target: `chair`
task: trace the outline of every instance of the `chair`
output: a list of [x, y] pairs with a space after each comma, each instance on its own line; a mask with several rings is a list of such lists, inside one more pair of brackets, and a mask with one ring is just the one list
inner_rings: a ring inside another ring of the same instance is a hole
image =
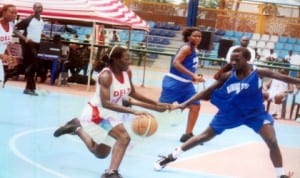
[[287, 43], [291, 44], [295, 44], [297, 40], [296, 38], [288, 38], [287, 41]]
[[257, 42], [254, 40], [250, 40], [248, 46], [252, 48], [256, 48]]
[[226, 32], [225, 30], [225, 35], [224, 36], [228, 37], [232, 37], [234, 34], [235, 33], [231, 30], [227, 30]]
[[237, 31], [235, 31], [233, 36], [238, 39], [239, 39], [243, 36], [243, 32]]
[[254, 33], [252, 36], [252, 40], [259, 41], [261, 37], [261, 35], [257, 33]]
[[279, 38], [277, 35], [272, 35], [270, 38], [270, 42], [278, 42]]
[[286, 43], [288, 38], [284, 36], [280, 36], [278, 41], [281, 43]]
[[276, 43], [275, 46], [275, 50], [282, 50], [283, 48], [283, 43]]
[[265, 48], [266, 44], [265, 41], [258, 41], [256, 47], [257, 48], [261, 48], [261, 49]]
[[294, 45], [293, 51], [298, 52], [300, 52], [300, 45]]
[[267, 42], [266, 46], [264, 46], [268, 49], [274, 49], [275, 47], [275, 46], [274, 42]]
[[290, 44], [287, 43], [283, 45], [283, 49], [288, 51], [293, 50], [293, 46], [294, 45]]
[[266, 34], [264, 34], [262, 35], [260, 40], [263, 41], [269, 41], [270, 37], [270, 35]]
[[252, 33], [250, 32], [244, 32], [244, 34], [243, 35], [248, 37], [250, 40], [252, 37]]

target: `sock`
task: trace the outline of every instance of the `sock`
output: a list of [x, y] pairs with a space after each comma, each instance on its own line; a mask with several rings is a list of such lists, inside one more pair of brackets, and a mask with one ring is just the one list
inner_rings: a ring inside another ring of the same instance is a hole
[[282, 175], [284, 175], [283, 168], [281, 167], [276, 167], [275, 170], [276, 175], [278, 178]]
[[184, 151], [180, 148], [182, 147], [179, 147], [175, 149], [172, 153], [173, 158], [176, 158]]

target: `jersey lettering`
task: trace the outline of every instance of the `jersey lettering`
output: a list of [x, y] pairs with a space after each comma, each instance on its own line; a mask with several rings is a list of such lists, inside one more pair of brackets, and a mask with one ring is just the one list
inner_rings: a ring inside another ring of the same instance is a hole
[[227, 88], [227, 93], [230, 94], [228, 93], [236, 92], [236, 94], [237, 94], [241, 93], [239, 92], [245, 89], [248, 89], [249, 85], [248, 83], [234, 83], [230, 84], [229, 86], [227, 86], [226, 90]]
[[132, 88], [128, 88], [126, 89], [122, 89], [114, 91], [113, 94], [114, 97], [118, 97], [122, 96], [127, 95], [130, 93], [131, 89]]

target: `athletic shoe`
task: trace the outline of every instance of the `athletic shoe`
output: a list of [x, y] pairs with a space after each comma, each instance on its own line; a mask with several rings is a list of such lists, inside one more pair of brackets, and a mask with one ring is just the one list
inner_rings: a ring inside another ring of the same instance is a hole
[[180, 139], [180, 142], [184, 143], [185, 142], [189, 139], [194, 136], [193, 133], [188, 133], [190, 134], [183, 134]]
[[103, 174], [102, 174], [101, 178], [122, 178], [121, 174], [118, 174], [120, 173], [116, 170], [112, 170], [114, 171], [112, 173], [108, 173], [107, 171]]
[[59, 127], [54, 133], [54, 137], [58, 137], [65, 134], [74, 134], [72, 135], [76, 134], [76, 132], [77, 128], [81, 127], [80, 121], [76, 118], [73, 119], [69, 121], [63, 126]]
[[169, 154], [166, 158], [166, 156], [159, 155], [159, 156], [161, 159], [157, 161], [154, 165], [154, 169], [156, 170], [160, 170], [164, 168], [164, 166], [165, 168], [167, 164], [176, 160], [177, 159], [173, 157], [172, 154]]
[[38, 94], [33, 90], [26, 89], [22, 92], [25, 94], [34, 96], [38, 96]]
[[281, 175], [280, 178], [291, 178], [291, 176], [285, 175]]

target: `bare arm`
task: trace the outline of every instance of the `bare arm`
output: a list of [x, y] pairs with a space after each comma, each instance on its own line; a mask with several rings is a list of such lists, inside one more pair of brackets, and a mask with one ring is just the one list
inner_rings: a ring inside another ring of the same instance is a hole
[[189, 105], [195, 101], [203, 99], [204, 100], [209, 100], [213, 91], [217, 88], [218, 88], [223, 85], [223, 84], [227, 79], [230, 75], [231, 71], [221, 74], [220, 79], [215, 81], [214, 83], [202, 91], [196, 94], [186, 101], [185, 102], [174, 107], [171, 109], [178, 109], [176, 108], [184, 109]]
[[161, 103], [157, 101], [147, 97], [136, 91], [131, 79], [132, 74], [130, 70], [129, 69], [128, 73], [130, 80], [130, 82], [132, 90], [130, 94], [131, 97], [135, 99], [136, 100], [130, 100], [135, 103], [131, 103], [131, 104], [143, 107], [149, 109], [157, 111], [162, 112], [168, 109], [170, 109], [171, 105], [166, 103]]
[[298, 84], [299, 86], [300, 82], [300, 78], [290, 77], [292, 76], [282, 74], [278, 72], [274, 72], [268, 69], [257, 69], [257, 71], [261, 78], [262, 77], [267, 77], [276, 79], [289, 83]]

